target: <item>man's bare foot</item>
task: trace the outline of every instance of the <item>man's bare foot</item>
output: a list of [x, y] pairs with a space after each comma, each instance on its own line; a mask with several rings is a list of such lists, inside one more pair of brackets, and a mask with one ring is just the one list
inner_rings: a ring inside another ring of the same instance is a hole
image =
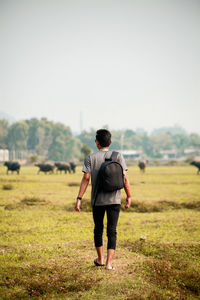
[[115, 270], [115, 268], [110, 265], [108, 266], [107, 264], [106, 269], [109, 270]]

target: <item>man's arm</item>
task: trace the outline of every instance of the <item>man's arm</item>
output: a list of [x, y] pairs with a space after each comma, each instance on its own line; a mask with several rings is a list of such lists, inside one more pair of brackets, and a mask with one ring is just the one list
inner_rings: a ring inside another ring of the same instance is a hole
[[[80, 186], [79, 193], [78, 192], [78, 197], [82, 198], [86, 190], [90, 180], [90, 173], [84, 173]], [[80, 212], [80, 210], [81, 200], [79, 199], [76, 200], [75, 210], [79, 212]]]
[[125, 170], [124, 173], [124, 178], [125, 180], [124, 185], [124, 189], [126, 193], [126, 203], [125, 208], [128, 209], [130, 207], [132, 199], [131, 201], [131, 198], [130, 185], [127, 173], [126, 172]]

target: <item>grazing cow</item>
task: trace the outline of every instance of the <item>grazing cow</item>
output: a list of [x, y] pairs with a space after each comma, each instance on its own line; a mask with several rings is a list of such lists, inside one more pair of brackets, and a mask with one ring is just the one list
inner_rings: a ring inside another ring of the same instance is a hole
[[198, 168], [197, 174], [199, 174], [200, 170], [200, 162], [194, 161], [193, 161], [189, 164], [193, 165]]
[[71, 173], [71, 167], [69, 163], [63, 163], [57, 162], [56, 164], [55, 162], [56, 169], [57, 167], [56, 174], [59, 170], [61, 174], [63, 170], [66, 174], [67, 172]]
[[70, 162], [70, 165], [71, 169], [73, 172], [74, 174], [76, 171], [76, 164], [72, 162]]
[[3, 164], [6, 166], [7, 166], [7, 175], [10, 170], [13, 174], [14, 171], [16, 171], [18, 175], [20, 171], [20, 164], [17, 162], [8, 161]]
[[45, 173], [46, 174], [47, 172], [52, 173], [54, 172], [54, 166], [50, 164], [40, 163], [42, 164], [38, 163], [40, 164], [35, 164], [35, 166], [39, 167], [39, 169], [37, 173], [38, 175], [40, 172], [40, 171]]
[[138, 164], [139, 169], [144, 173], [145, 171], [146, 166], [146, 162], [142, 161], [139, 161]]

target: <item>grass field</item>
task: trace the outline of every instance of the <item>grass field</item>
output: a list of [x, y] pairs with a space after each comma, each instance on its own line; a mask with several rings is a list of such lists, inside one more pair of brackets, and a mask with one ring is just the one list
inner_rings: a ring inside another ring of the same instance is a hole
[[[196, 169], [191, 166], [164, 166], [162, 167], [148, 167], [146, 174], [141, 174], [137, 167], [130, 167], [128, 172], [132, 189], [133, 203], [129, 211], [121, 210], [118, 228], [118, 238], [116, 255], [113, 264], [116, 271], [108, 271], [94, 267], [93, 261], [96, 256], [93, 244], [93, 224], [90, 205], [90, 186], [82, 202], [82, 210], [80, 214], [73, 210], [82, 174], [79, 167], [76, 174], [69, 174], [37, 175], [37, 167], [22, 167], [21, 175], [11, 174], [6, 176], [5, 167], [0, 167], [0, 299], [131, 299], [200, 299], [200, 176], [196, 176]], [[140, 240], [140, 236], [146, 236], [146, 240]], [[126, 198], [123, 191], [122, 199]], [[104, 240], [106, 245], [106, 234]]]

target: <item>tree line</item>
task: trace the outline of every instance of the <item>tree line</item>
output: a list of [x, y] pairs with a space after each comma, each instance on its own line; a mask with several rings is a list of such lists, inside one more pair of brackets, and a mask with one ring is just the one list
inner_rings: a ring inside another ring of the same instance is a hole
[[59, 161], [68, 161], [74, 159], [79, 159], [81, 147], [81, 142], [77, 138], [73, 137], [72, 133], [70, 128], [61, 123], [55, 123], [44, 118], [40, 119], [33, 118], [29, 120], [20, 121], [16, 122], [11, 125], [5, 120], [0, 120], [0, 149], [7, 149], [11, 151], [27, 151], [33, 154], [35, 153], [41, 156], [50, 160]]
[[[50, 121], [46, 118], [36, 119], [38, 118], [32, 118], [30, 119], [16, 122], [10, 125], [5, 119], [0, 120], [0, 149], [4, 149], [20, 151], [24, 151], [44, 157], [50, 160], [59, 161], [79, 160], [91, 151], [96, 151], [96, 146], [94, 141], [96, 129], [85, 130], [78, 135], [73, 135], [71, 129], [67, 126], [59, 122]], [[178, 150], [180, 154], [183, 154], [184, 149], [191, 147], [200, 148], [200, 135], [196, 133], [187, 134], [181, 127], [173, 126], [175, 127], [164, 128], [160, 128], [149, 134], [143, 130], [134, 131], [130, 129], [124, 130], [111, 130], [112, 134], [112, 142], [111, 149], [120, 150], [142, 150], [147, 157], [158, 158], [161, 156], [160, 151], [174, 149]]]
[[[142, 150], [145, 155], [150, 158], [159, 158], [162, 156], [160, 152], [162, 150], [177, 150], [180, 155], [184, 154], [184, 150], [190, 147], [200, 149], [200, 135], [196, 133], [187, 134], [185, 130], [177, 126], [166, 128], [165, 127], [154, 130], [151, 134], [149, 134], [143, 130], [134, 131], [129, 129], [125, 130], [112, 130], [112, 142], [111, 149], [136, 150]], [[78, 137], [81, 142], [89, 146], [92, 150], [96, 150], [96, 146], [94, 142], [95, 130], [91, 129], [90, 131], [83, 131]]]

